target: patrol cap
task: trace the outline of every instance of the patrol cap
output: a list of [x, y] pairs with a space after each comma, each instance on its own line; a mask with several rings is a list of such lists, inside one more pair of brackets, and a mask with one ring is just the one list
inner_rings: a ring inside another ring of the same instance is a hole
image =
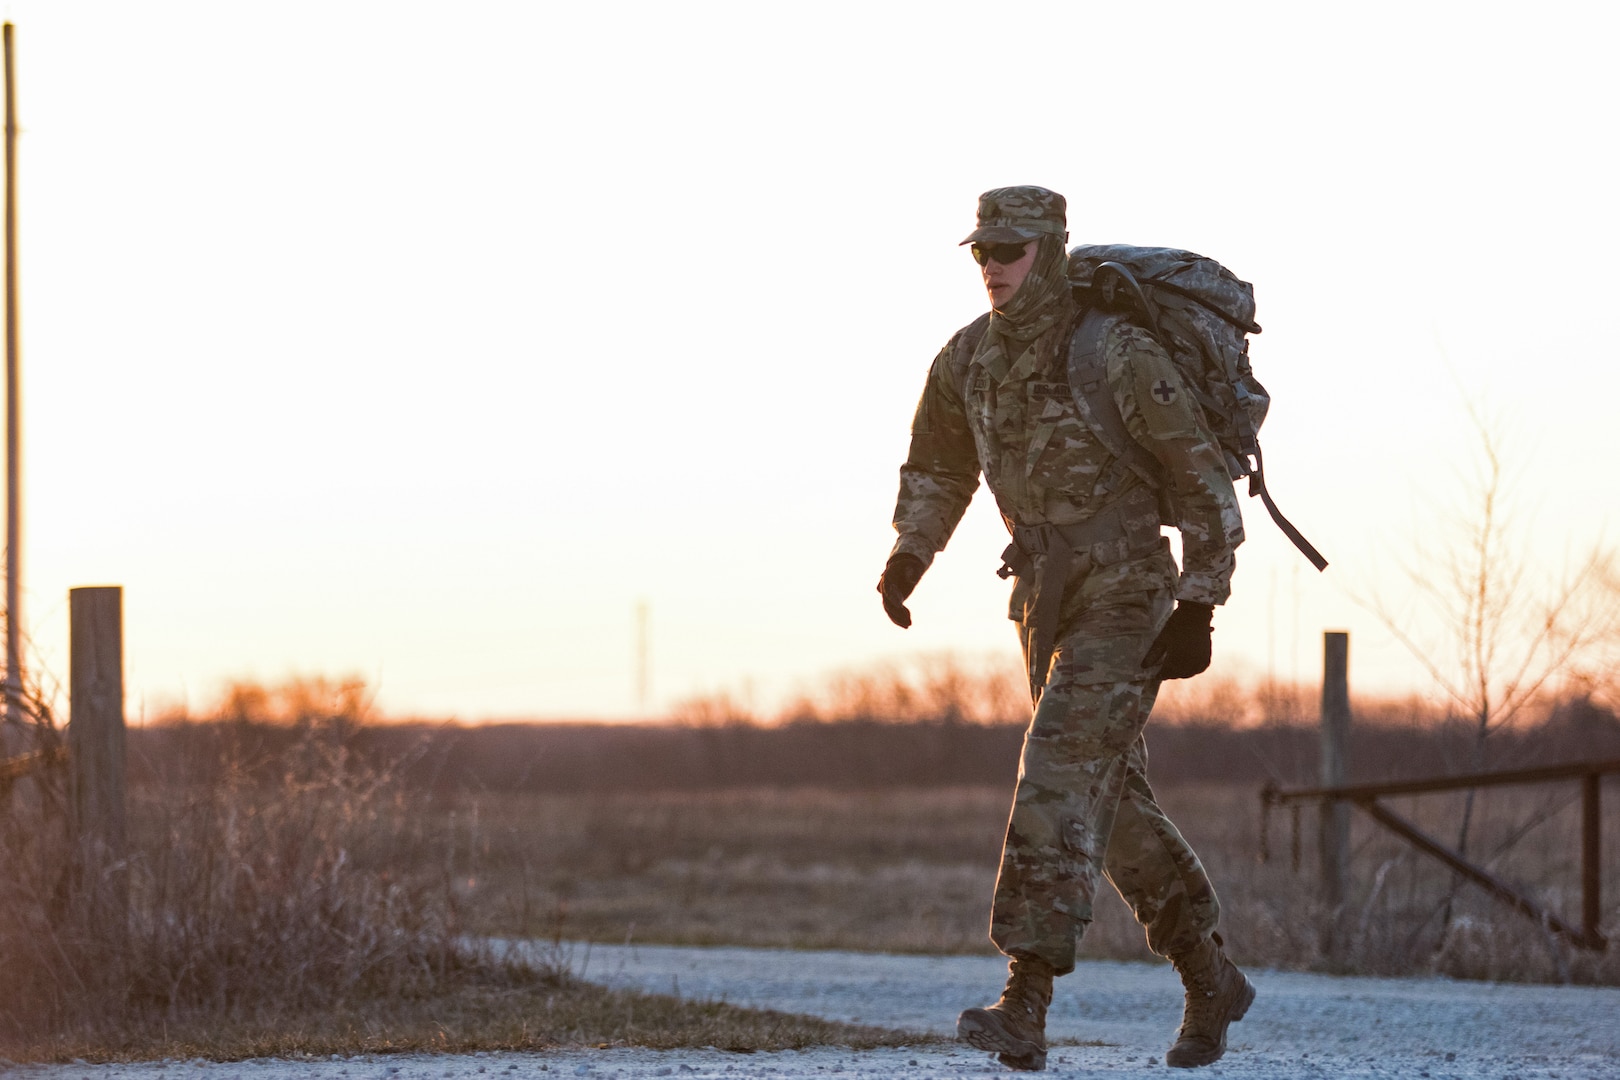
[[1044, 234], [1056, 235], [1066, 242], [1068, 235], [1066, 224], [1066, 201], [1062, 195], [1040, 186], [1023, 185], [993, 189], [982, 194], [978, 201], [977, 228], [960, 243], [1014, 243], [1034, 239]]

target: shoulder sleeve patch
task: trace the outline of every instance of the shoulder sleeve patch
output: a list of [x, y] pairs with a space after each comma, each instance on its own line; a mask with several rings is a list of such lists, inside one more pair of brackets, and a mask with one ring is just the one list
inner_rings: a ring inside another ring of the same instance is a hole
[[1161, 345], [1146, 330], [1125, 323], [1120, 327], [1110, 352], [1110, 375], [1116, 374], [1115, 391], [1132, 398], [1133, 412], [1141, 419], [1151, 436], [1160, 439], [1198, 437], [1200, 432], [1196, 402], [1187, 389], [1180, 371]]

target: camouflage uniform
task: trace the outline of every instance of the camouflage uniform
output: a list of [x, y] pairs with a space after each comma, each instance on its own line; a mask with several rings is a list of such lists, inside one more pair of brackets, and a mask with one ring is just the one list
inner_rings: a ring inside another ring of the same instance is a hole
[[[1161, 956], [1179, 955], [1209, 939], [1218, 921], [1219, 904], [1199, 860], [1157, 804], [1147, 781], [1143, 730], [1159, 686], [1141, 662], [1178, 600], [1210, 604], [1225, 602], [1242, 528], [1237, 500], [1220, 451], [1174, 364], [1150, 334], [1122, 320], [1112, 323], [1104, 343], [1107, 379], [1131, 435], [1161, 461], [1174, 495], [1185, 565], [1179, 572], [1159, 528], [1156, 494], [1135, 474], [1118, 466], [1081, 417], [1066, 378], [1067, 345], [1077, 311], [1066, 287], [1052, 289], [1052, 315], [1029, 342], [1001, 332], [993, 315], [958, 332], [933, 361], [915, 418], [895, 513], [896, 553], [910, 553], [928, 564], [945, 545], [983, 475], [1010, 527], [1079, 527], [1110, 513], [1121, 523], [1073, 553], [1059, 582], [1041, 580], [1056, 556], [1038, 553], [1018, 572], [1009, 615], [1018, 625], [1027, 661], [1032, 658], [1037, 593], [1062, 590], [1050, 665], [1033, 673], [1037, 705], [1026, 737], [992, 913], [991, 937], [1004, 954], [1044, 959], [1059, 975], [1073, 969], [1077, 943], [1089, 922], [1099, 874], [1106, 874], [1146, 928], [1149, 946]], [[981, 202], [979, 236], [1000, 225], [1020, 226], [1062, 215], [1062, 197], [1038, 188], [989, 191]]]

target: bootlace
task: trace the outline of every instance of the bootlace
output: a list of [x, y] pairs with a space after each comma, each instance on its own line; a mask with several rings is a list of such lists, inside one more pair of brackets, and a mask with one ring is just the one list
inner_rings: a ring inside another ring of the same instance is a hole
[[1185, 1005], [1185, 1015], [1178, 1033], [1182, 1035], [1201, 1032], [1212, 1027], [1219, 987], [1215, 968], [1186, 972]]
[[1002, 996], [1004, 1001], [1019, 1008], [1028, 1019], [1039, 1022], [1044, 1014], [1044, 994], [1036, 987], [1036, 978], [1032, 975], [1016, 970], [1009, 975], [1007, 984]]

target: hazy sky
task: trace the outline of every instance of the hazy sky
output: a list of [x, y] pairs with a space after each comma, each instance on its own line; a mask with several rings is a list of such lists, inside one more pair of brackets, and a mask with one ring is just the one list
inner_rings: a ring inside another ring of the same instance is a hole
[[1415, 542], [1442, 542], [1474, 449], [1464, 402], [1475, 399], [1506, 436], [1533, 570], [1550, 573], [1614, 530], [1617, 372], [1616, 8], [1597, 4], [1058, 4], [106, 3], [12, 0], [18, 47], [26, 495], [25, 618], [45, 667], [65, 679], [68, 587], [123, 584], [130, 714], [210, 698], [226, 678], [357, 673], [376, 685], [386, 712], [469, 717], [633, 715], [635, 605], [650, 605], [654, 712], [697, 692], [746, 690], [764, 705], [831, 670], [919, 652], [1012, 650], [997, 557], [1006, 540], [985, 495], [916, 594], [912, 631], [889, 625], [872, 589], [892, 540], [889, 520], [911, 412], [931, 358], [952, 331], [987, 307], [975, 266], [958, 246], [984, 188], [1038, 182], [1067, 194], [1074, 240], [1183, 246], [1217, 257], [1256, 286], [1263, 332], [1251, 353], [1275, 404], [1261, 438], [1276, 499], [1334, 564], [1318, 576], [1250, 499], [1233, 601], [1216, 616], [1217, 671], [1317, 679], [1322, 630], [1350, 628], [1356, 687], [1420, 687], [1422, 675], [1357, 598], [1401, 603]]

